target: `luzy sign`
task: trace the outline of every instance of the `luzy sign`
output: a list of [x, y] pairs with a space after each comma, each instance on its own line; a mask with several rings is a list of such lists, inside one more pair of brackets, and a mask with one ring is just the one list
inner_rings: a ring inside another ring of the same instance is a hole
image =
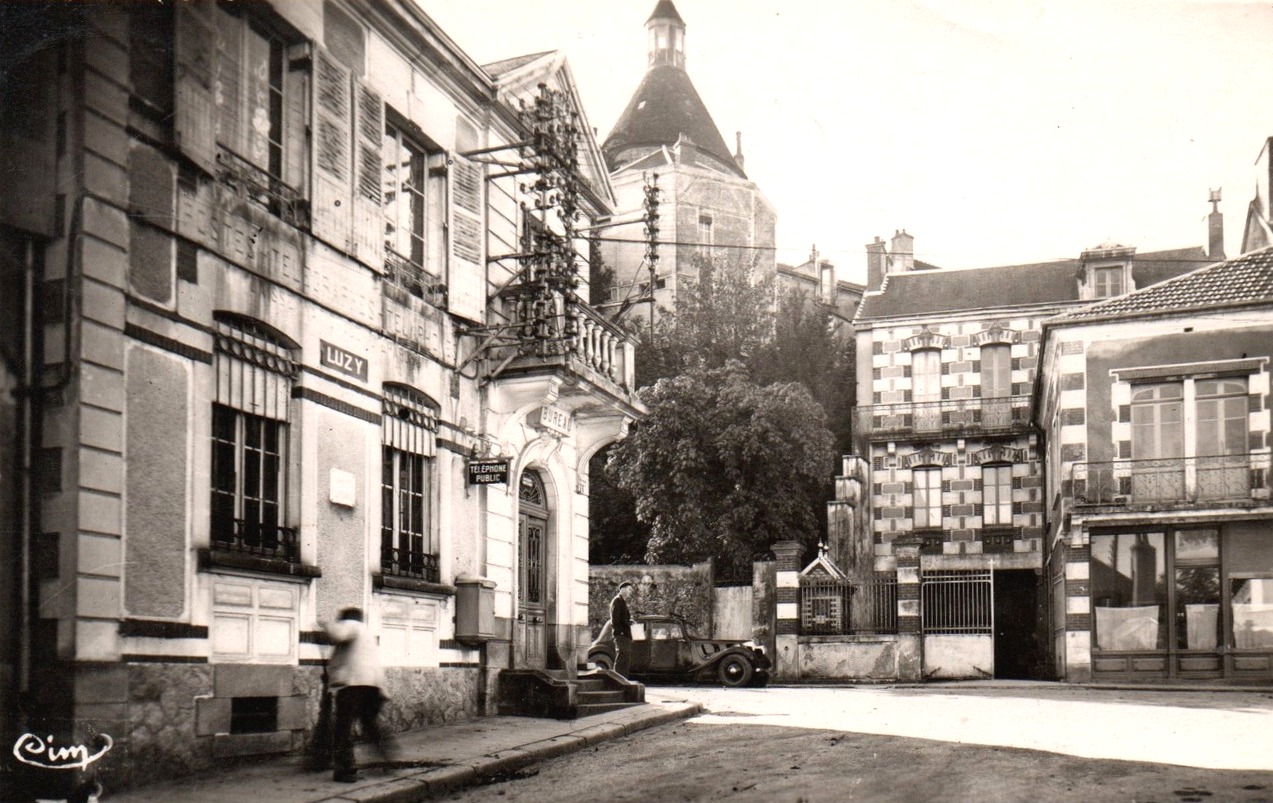
[[322, 365], [358, 379], [364, 382], [368, 380], [368, 363], [366, 359], [320, 339], [320, 361]]

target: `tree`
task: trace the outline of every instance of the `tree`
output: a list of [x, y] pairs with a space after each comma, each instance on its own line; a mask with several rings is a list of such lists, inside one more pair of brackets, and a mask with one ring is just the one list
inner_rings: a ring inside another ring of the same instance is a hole
[[801, 382], [827, 413], [829, 427], [834, 434], [837, 453], [851, 452], [852, 413], [855, 402], [855, 340], [850, 323], [836, 314], [834, 308], [814, 302], [804, 291], [792, 290], [781, 295], [774, 320], [774, 333], [750, 362], [756, 381], [762, 384], [784, 381]]
[[644, 387], [693, 367], [721, 368], [729, 360], [751, 361], [774, 332], [773, 282], [757, 273], [757, 256], [728, 255], [717, 258], [694, 257], [697, 278], [682, 278], [674, 310], [661, 309], [653, 331], [642, 330], [642, 339], [637, 348], [637, 386]]
[[816, 500], [824, 499], [824, 484], [832, 466], [832, 440], [822, 408], [799, 383], [776, 383], [762, 387], [751, 381], [744, 365], [731, 360], [721, 367], [693, 367], [678, 376], [664, 378], [640, 392], [649, 412], [629, 436], [612, 449], [608, 467], [617, 483], [635, 498], [637, 518], [651, 527], [645, 554], [647, 562], [690, 562], [713, 558], [722, 573], [742, 572], [776, 540], [795, 539], [814, 545], [820, 536]]

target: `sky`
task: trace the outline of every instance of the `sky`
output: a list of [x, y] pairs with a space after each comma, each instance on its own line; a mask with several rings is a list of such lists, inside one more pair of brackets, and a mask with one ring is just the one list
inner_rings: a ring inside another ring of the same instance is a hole
[[[1205, 245], [1209, 190], [1222, 187], [1227, 254], [1237, 254], [1248, 204], [1254, 195], [1256, 158], [1273, 129], [1273, 3], [1088, 0], [780, 0], [673, 0], [686, 25], [687, 71], [728, 145], [741, 130], [746, 172], [776, 208], [779, 262], [801, 264], [815, 246], [845, 280], [865, 279], [865, 244], [904, 229], [915, 237], [916, 258], [946, 269], [1075, 258], [1084, 249], [1113, 242], [1147, 251]], [[478, 64], [545, 50], [565, 51], [589, 121], [603, 142], [648, 68], [644, 25], [658, 0], [417, 0], [446, 33]]]

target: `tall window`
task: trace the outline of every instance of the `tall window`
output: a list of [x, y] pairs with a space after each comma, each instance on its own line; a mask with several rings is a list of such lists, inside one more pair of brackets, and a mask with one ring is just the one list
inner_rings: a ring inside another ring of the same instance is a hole
[[296, 371], [291, 349], [277, 334], [255, 321], [222, 314], [217, 323], [215, 368], [216, 372], [216, 396], [212, 411], [211, 519], [210, 535], [214, 547], [299, 562], [299, 546], [294, 529], [287, 527], [286, 495], [288, 418], [292, 380]]
[[388, 125], [384, 137], [384, 192], [385, 232], [386, 246], [392, 251], [417, 266], [423, 266], [425, 262], [427, 196], [426, 191], [426, 151], [406, 136], [400, 128]]
[[284, 44], [278, 35], [248, 17], [235, 14], [218, 4], [216, 11], [219, 61], [215, 92], [217, 141], [241, 158], [273, 177], [283, 176]]
[[1198, 380], [1194, 385], [1197, 413], [1196, 455], [1231, 455], [1247, 452], [1248, 420], [1246, 381], [1242, 379]]
[[1092, 269], [1093, 293], [1093, 298], [1106, 298], [1123, 295], [1124, 291], [1124, 269], [1122, 265], [1109, 267], [1100, 267]]
[[432, 480], [435, 450], [436, 406], [426, 397], [402, 386], [386, 386], [383, 403], [382, 434], [382, 508], [381, 569], [385, 574], [415, 578], [433, 582], [440, 582], [437, 535], [432, 523]]
[[941, 352], [936, 349], [925, 349], [912, 352], [912, 401], [917, 402], [939, 401], [941, 397]]
[[914, 489], [914, 528], [919, 529], [938, 529], [942, 528], [941, 479], [942, 469], [936, 467], [930, 468], [915, 469], [913, 473]]
[[1012, 391], [1011, 374], [1011, 346], [1004, 344], [983, 346], [980, 350], [981, 374], [981, 392], [983, 398], [1001, 398], [1010, 396]]
[[1133, 459], [1175, 458], [1184, 456], [1183, 417], [1183, 387], [1178, 382], [1138, 387], [1132, 391], [1132, 435]]
[[987, 526], [1009, 526], [1013, 523], [1012, 497], [1012, 465], [993, 465], [982, 467], [983, 511], [983, 524]]
[[1245, 457], [1248, 447], [1247, 385], [1245, 378], [1225, 378], [1161, 383], [1134, 387], [1132, 393], [1132, 458], [1149, 462], [1136, 466], [1131, 479], [1133, 494], [1139, 501], [1180, 500], [1190, 497], [1211, 499], [1241, 497], [1249, 493], [1250, 469]]
[[699, 236], [699, 255], [708, 260], [712, 257], [713, 231], [713, 218], [709, 215], [700, 213], [698, 222]]

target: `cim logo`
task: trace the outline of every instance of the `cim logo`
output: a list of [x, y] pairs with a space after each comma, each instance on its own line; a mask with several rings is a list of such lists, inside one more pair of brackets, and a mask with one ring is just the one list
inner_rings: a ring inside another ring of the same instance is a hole
[[87, 745], [70, 745], [63, 747], [54, 745], [54, 737], [50, 735], [43, 739], [30, 732], [19, 737], [13, 748], [13, 753], [18, 762], [45, 769], [84, 769], [104, 756], [113, 746], [113, 741], [108, 734], [99, 734], [93, 740], [98, 743], [95, 751]]

